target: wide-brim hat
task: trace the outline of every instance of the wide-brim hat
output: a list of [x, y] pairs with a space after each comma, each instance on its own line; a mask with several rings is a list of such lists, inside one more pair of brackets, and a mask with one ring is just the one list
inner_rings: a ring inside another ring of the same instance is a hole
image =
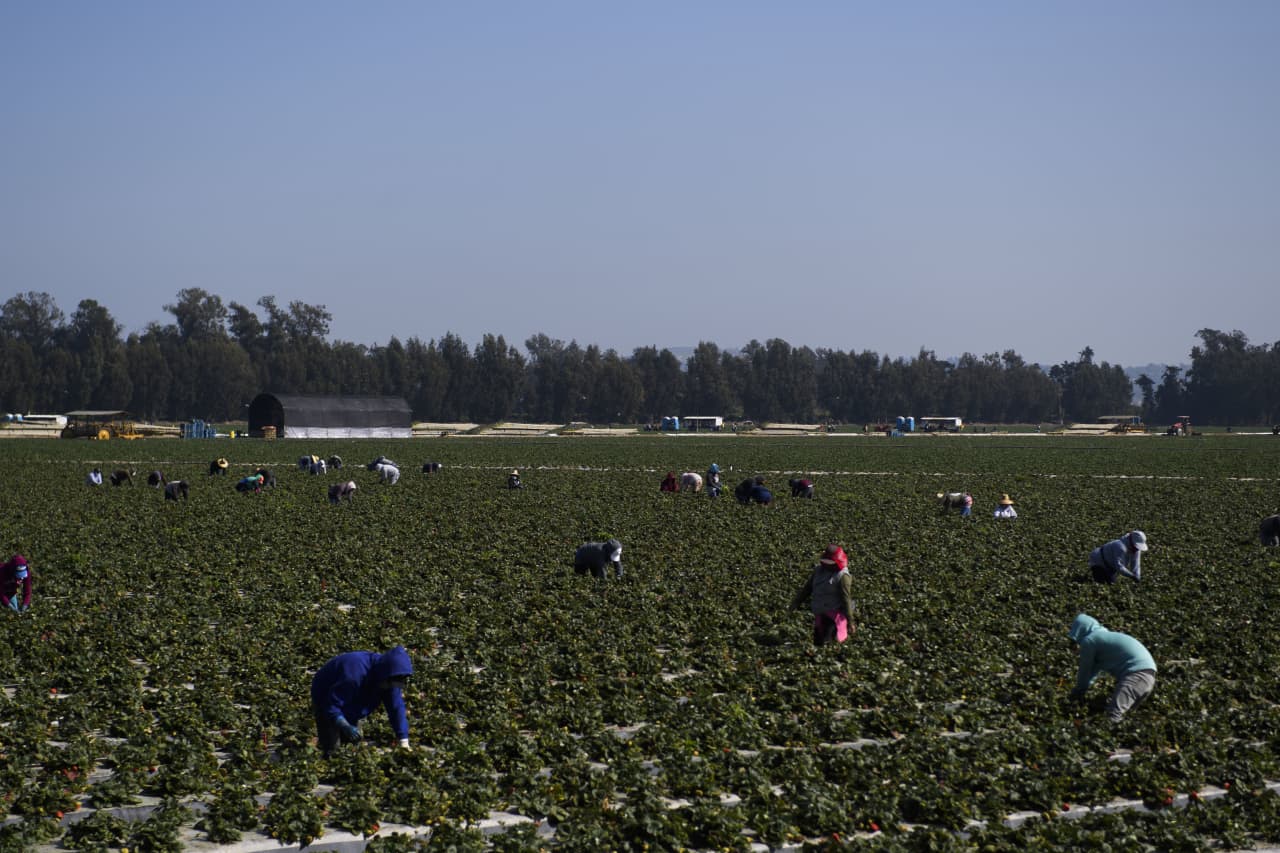
[[999, 501], [1000, 505], [1009, 506], [1014, 504], [1014, 502], [1006, 492]]

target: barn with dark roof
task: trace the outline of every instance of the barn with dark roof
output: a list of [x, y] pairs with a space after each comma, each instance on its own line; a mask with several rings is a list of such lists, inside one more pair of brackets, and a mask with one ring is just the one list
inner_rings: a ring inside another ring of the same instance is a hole
[[274, 435], [285, 438], [412, 438], [412, 414], [408, 403], [401, 397], [300, 395], [261, 393], [249, 404], [248, 427], [250, 436]]

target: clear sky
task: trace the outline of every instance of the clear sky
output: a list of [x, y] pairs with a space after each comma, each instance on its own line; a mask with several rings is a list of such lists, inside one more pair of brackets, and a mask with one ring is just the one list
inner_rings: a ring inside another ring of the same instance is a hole
[[690, 346], [707, 339], [734, 350], [752, 339], [908, 356], [927, 346], [940, 357], [1013, 349], [1042, 364], [1071, 359], [1086, 345], [1112, 364], [1184, 363], [1198, 328], [1240, 329], [1256, 344], [1280, 339], [1274, 313], [1280, 240], [1280, 1], [1116, 0], [927, 2], [698, 0], [489, 2], [262, 0], [0, 0], [0, 295], [48, 291], [69, 316], [81, 298], [98, 299], [129, 332], [173, 319], [162, 307], [191, 286], [252, 307], [262, 295], [328, 306], [332, 338], [370, 345], [454, 333], [471, 345], [492, 332], [519, 346], [533, 333], [616, 348]]

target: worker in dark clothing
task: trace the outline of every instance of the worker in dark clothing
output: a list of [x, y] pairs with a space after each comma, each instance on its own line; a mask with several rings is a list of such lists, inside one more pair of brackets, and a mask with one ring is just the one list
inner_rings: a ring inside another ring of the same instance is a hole
[[812, 499], [814, 496], [814, 485], [813, 481], [807, 478], [797, 478], [788, 480], [788, 484], [791, 489], [791, 496], [794, 498], [803, 498]]
[[228, 468], [228, 460], [224, 458], [220, 457], [209, 462], [209, 468], [208, 472], [210, 476], [221, 475], [226, 475]]
[[1261, 544], [1265, 546], [1280, 546], [1280, 514], [1276, 514], [1263, 519], [1260, 525], [1259, 533]]
[[363, 737], [357, 725], [380, 705], [386, 710], [394, 733], [401, 747], [409, 747], [409, 735], [406, 711], [402, 691], [413, 670], [411, 659], [405, 648], [398, 645], [385, 653], [354, 651], [338, 655], [324, 664], [314, 677], [311, 684], [311, 698], [318, 731], [318, 745], [323, 755], [328, 756], [342, 743], [358, 743]]
[[596, 580], [604, 580], [606, 576], [606, 568], [612, 565], [616, 579], [620, 580], [623, 576], [623, 567], [621, 561], [622, 545], [619, 540], [612, 538], [604, 542], [589, 542], [577, 547], [574, 558], [574, 571], [580, 575], [591, 574]]
[[679, 490], [679, 484], [676, 473], [670, 470], [663, 479], [660, 485], [660, 491], [674, 493]]
[[179, 480], [166, 483], [164, 487], [164, 498], [168, 501], [176, 501], [180, 498], [184, 501], [188, 499], [189, 486], [186, 481]]
[[755, 503], [764, 505], [772, 504], [773, 494], [765, 485], [765, 479], [761, 475], [741, 482], [735, 489], [735, 497], [741, 503], [746, 504]]
[[518, 470], [514, 469], [509, 474], [507, 478], [507, 488], [510, 490], [523, 489], [523, 484]]
[[848, 563], [846, 554], [839, 545], [831, 544], [826, 548], [817, 565], [813, 566], [809, 576], [794, 598], [792, 604], [793, 608], [800, 609], [808, 602], [814, 617], [813, 640], [815, 647], [832, 642], [844, 642], [854, 629], [854, 606], [852, 596], [852, 582], [847, 567]]

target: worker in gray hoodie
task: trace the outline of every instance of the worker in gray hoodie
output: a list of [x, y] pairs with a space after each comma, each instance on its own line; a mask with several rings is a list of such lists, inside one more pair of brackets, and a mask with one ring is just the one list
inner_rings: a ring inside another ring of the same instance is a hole
[[1105, 670], [1116, 679], [1116, 685], [1106, 707], [1106, 714], [1111, 722], [1118, 722], [1129, 710], [1149, 697], [1154, 689], [1157, 669], [1155, 661], [1142, 643], [1127, 634], [1106, 629], [1098, 620], [1081, 612], [1073, 620], [1067, 636], [1075, 643], [1079, 660], [1077, 681], [1069, 696], [1081, 701], [1094, 679]]
[[1138, 529], [1094, 549], [1090, 554], [1089, 561], [1092, 576], [1095, 581], [1103, 583], [1114, 583], [1121, 575], [1138, 582], [1141, 578], [1141, 554], [1149, 549], [1145, 534]]
[[575, 552], [574, 563], [575, 572], [580, 575], [590, 574], [598, 580], [604, 580], [606, 576], [606, 568], [612, 564], [616, 579], [620, 580], [623, 576], [623, 568], [621, 562], [622, 545], [619, 540], [612, 538], [604, 542], [588, 542], [578, 547]]

